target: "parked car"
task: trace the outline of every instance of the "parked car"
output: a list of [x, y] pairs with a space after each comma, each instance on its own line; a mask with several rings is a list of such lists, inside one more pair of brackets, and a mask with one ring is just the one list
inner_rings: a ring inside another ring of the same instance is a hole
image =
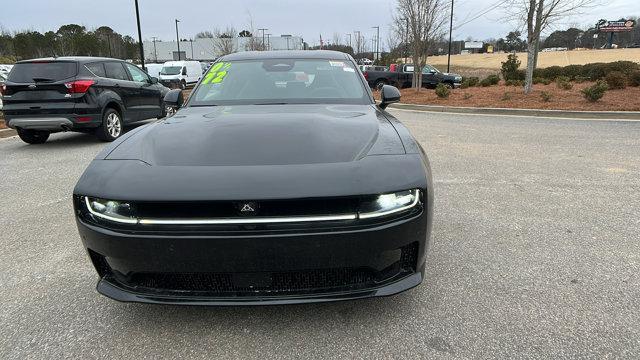
[[[392, 85], [401, 88], [411, 87], [414, 69], [414, 65], [410, 64], [404, 65], [392, 65], [388, 71], [384, 71], [366, 70], [363, 74], [372, 88], [379, 89], [384, 85]], [[456, 88], [460, 86], [462, 81], [462, 76], [452, 73], [444, 73], [430, 65], [425, 65], [422, 71], [422, 87], [433, 88], [442, 83], [452, 88]]]
[[202, 75], [202, 68], [199, 61], [170, 61], [165, 63], [160, 73], [160, 82], [164, 85], [170, 88], [177, 88], [184, 89], [188, 86], [197, 83], [200, 79]]
[[431, 170], [425, 153], [406, 127], [384, 109], [401, 98], [397, 88], [383, 86], [379, 106], [350, 55], [331, 51], [240, 52], [223, 57], [211, 67], [184, 104], [181, 89], [168, 92], [165, 102], [180, 108], [173, 117], [149, 124], [103, 150], [84, 172], [74, 190], [74, 208], [80, 237], [98, 274], [97, 291], [119, 301], [173, 304], [281, 304], [341, 300], [392, 295], [416, 286], [424, 279], [426, 254], [429, 247], [434, 200]]
[[16, 129], [21, 139], [30, 144], [44, 143], [51, 133], [63, 131], [93, 132], [103, 141], [113, 141], [123, 133], [123, 126], [141, 120], [164, 117], [167, 111], [162, 100], [169, 89], [159, 84], [157, 79], [149, 76], [135, 65], [117, 59], [87, 57], [58, 57], [21, 61], [17, 63], [9, 74], [3, 91], [4, 115], [7, 126]]

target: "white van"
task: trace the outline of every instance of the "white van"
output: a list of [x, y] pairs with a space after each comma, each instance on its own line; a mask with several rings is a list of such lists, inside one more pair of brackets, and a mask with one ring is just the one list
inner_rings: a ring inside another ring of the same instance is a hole
[[156, 78], [160, 79], [160, 73], [164, 65], [165, 64], [146, 63], [145, 65], [148, 75], [152, 77], [156, 77]]
[[187, 85], [192, 85], [198, 82], [202, 75], [202, 67], [198, 61], [170, 61], [165, 62], [160, 72], [160, 82], [164, 85], [171, 88], [177, 87], [183, 89], [185, 89]]

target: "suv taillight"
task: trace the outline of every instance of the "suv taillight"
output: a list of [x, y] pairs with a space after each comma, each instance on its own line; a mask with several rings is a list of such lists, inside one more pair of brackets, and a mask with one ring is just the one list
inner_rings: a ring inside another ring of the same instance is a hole
[[368, 80], [369, 76], [368, 72], [366, 70], [363, 74], [364, 78]]
[[95, 83], [93, 80], [78, 80], [72, 82], [66, 83], [64, 84], [66, 88], [67, 88], [69, 93], [73, 94], [74, 93], [85, 93], [88, 91], [89, 87]]

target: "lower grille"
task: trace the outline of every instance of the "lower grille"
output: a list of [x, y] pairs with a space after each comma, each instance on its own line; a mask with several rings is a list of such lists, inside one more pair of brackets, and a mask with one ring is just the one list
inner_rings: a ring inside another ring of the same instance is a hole
[[261, 296], [284, 295], [297, 295], [360, 290], [378, 287], [399, 279], [415, 272], [416, 268], [419, 244], [416, 242], [401, 248], [401, 256], [399, 261], [381, 271], [376, 271], [369, 268], [352, 268], [316, 269], [285, 272], [243, 273], [136, 273], [126, 276], [107, 275], [107, 281], [114, 281], [136, 292], [169, 295], [182, 295], [186, 293], [197, 296]]

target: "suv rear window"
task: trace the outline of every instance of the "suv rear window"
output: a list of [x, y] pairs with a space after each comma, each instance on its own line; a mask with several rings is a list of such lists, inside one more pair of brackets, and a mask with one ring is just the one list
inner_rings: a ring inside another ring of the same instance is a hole
[[15, 65], [9, 74], [8, 81], [19, 83], [48, 82], [54, 82], [67, 79], [77, 75], [77, 64], [74, 62], [39, 62], [19, 63]]

